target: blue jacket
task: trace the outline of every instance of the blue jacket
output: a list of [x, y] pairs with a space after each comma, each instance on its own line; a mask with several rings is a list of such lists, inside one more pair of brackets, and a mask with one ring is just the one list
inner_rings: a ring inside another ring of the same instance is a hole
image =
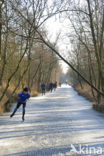
[[46, 87], [44, 83], [41, 85], [41, 89], [45, 89]]
[[24, 95], [24, 91], [23, 91], [19, 94], [18, 95], [18, 101], [21, 102], [25, 103], [27, 100], [28, 99], [30, 98], [30, 94], [29, 93], [25, 94]]

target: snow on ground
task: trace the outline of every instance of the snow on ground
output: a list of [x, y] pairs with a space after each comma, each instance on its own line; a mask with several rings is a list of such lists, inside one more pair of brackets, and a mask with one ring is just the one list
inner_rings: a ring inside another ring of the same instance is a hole
[[[10, 118], [10, 113], [6, 113], [6, 114], [0, 117], [0, 156], [71, 156], [71, 155], [75, 156], [80, 155], [80, 156], [87, 155], [104, 155], [101, 150], [103, 150], [104, 146], [104, 114], [97, 112], [92, 109], [91, 103], [84, 98], [78, 95], [76, 91], [72, 87], [63, 85], [61, 88], [57, 88], [56, 92], [48, 93], [44, 96], [40, 96], [35, 98], [30, 99], [27, 104], [26, 111], [25, 122], [22, 122], [21, 115], [22, 115], [21, 106], [13, 118]], [[71, 151], [74, 150], [74, 152]]]

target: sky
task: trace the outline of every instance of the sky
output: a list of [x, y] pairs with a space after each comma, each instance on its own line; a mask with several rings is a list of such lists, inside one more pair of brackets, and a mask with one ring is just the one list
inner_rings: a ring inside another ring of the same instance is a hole
[[[67, 25], [67, 21], [62, 22], [64, 23], [60, 22], [57, 18], [56, 20], [55, 17], [53, 17], [49, 19], [48, 20], [45, 24], [45, 26], [49, 34], [48, 33], [48, 38], [49, 38], [51, 42], [55, 42], [56, 41], [56, 37], [60, 32], [61, 39], [58, 40], [58, 45], [57, 43], [59, 51], [61, 55], [65, 57], [67, 60], [68, 56], [68, 49], [70, 49], [70, 42], [68, 46], [67, 44], [66, 46], [67, 38], [65, 40], [65, 37], [63, 37], [65, 34], [67, 30], [66, 31], [65, 25]], [[63, 73], [66, 73], [68, 69], [68, 66], [65, 62], [61, 61], [60, 62], [60, 63], [62, 67]]]
[[[59, 20], [58, 15], [53, 17], [52, 17], [46, 21], [45, 26], [48, 32], [48, 37], [51, 42], [55, 42], [56, 38], [56, 36], [60, 33], [61, 35], [59, 36], [61, 36], [59, 40], [57, 45], [59, 50], [59, 52], [69, 63], [70, 58], [69, 60], [69, 55], [71, 59], [71, 52], [73, 49], [72, 44], [71, 46], [70, 39], [72, 38], [68, 38], [67, 35], [69, 32], [70, 34], [73, 33], [72, 28], [72, 26], [69, 20], [64, 17], [61, 17], [61, 20]], [[62, 61], [60, 61], [60, 63], [62, 66], [63, 72], [66, 73], [69, 68], [67, 64]], [[82, 0], [78, 1], [80, 0], [77, 0], [73, 1], [77, 4], [75, 5], [84, 5], [85, 2]], [[50, 0], [49, 2], [53, 2], [54, 1]]]

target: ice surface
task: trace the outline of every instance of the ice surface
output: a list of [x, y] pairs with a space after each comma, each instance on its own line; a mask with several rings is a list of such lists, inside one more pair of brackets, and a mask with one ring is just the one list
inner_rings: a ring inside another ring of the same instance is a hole
[[[22, 114], [21, 107], [13, 118], [10, 118], [10, 113], [5, 114], [2, 116], [0, 116], [0, 156], [57, 156], [84, 155], [86, 154], [80, 154], [71, 152], [71, 143], [78, 149], [80, 144], [83, 147], [89, 147], [87, 148], [94, 147], [97, 151], [99, 147], [104, 149], [104, 115], [93, 110], [92, 108], [92, 104], [84, 98], [78, 95], [76, 91], [72, 87], [64, 84], [61, 88], [57, 88], [56, 92], [48, 93], [44, 96], [40, 96], [35, 98], [32, 97], [28, 102], [26, 107], [26, 111], [25, 122], [22, 122], [21, 118]], [[87, 155], [99, 155], [92, 153]]]

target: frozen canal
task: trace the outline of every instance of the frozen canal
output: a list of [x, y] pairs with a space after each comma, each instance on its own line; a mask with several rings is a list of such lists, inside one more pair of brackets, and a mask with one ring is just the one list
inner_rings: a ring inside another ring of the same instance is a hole
[[93, 110], [90, 102], [85, 99], [77, 94], [70, 86], [62, 86], [62, 88], [58, 88], [55, 92], [51, 93], [47, 93], [46, 96], [41, 96], [34, 98], [30, 99], [27, 104], [26, 111], [25, 121], [23, 124], [21, 117], [22, 113], [21, 112], [21, 107], [13, 118], [9, 118], [10, 112], [0, 117], [0, 156], [78, 156], [76, 155], [84, 156], [89, 155], [87, 156], [94, 155], [92, 156], [102, 155], [104, 156], [103, 150], [104, 148], [104, 115]]

